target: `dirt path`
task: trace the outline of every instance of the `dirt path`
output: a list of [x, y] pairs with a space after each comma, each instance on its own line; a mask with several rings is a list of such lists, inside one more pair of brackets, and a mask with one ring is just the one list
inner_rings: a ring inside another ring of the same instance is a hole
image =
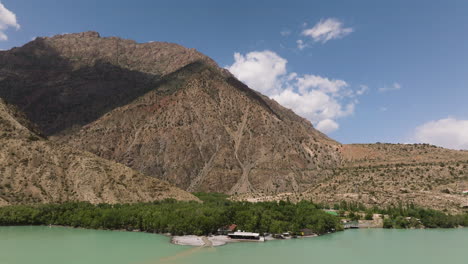
[[203, 236], [202, 239], [202, 240], [204, 243], [203, 247], [213, 247], [213, 245], [212, 241], [210, 241], [207, 237]]

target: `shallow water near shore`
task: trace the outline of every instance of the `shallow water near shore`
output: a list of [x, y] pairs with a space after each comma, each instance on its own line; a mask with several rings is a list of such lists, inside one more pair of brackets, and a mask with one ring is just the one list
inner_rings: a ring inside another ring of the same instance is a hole
[[137, 264], [170, 263], [212, 264], [216, 263], [266, 263], [270, 264], [283, 263], [341, 263], [378, 264], [410, 263], [415, 264], [466, 263], [468, 256], [468, 229], [400, 230], [369, 229], [361, 230], [353, 230], [312, 238], [270, 241], [263, 243], [253, 242], [235, 243], [215, 248], [201, 248], [169, 244], [170, 238], [164, 236], [144, 233], [77, 229], [61, 227], [28, 226], [26, 227], [0, 227], [0, 264], [79, 264]]

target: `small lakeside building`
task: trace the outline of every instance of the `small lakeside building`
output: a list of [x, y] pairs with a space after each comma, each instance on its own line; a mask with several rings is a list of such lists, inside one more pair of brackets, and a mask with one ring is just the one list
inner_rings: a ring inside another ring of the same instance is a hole
[[259, 233], [236, 231], [238, 232], [229, 233], [228, 236], [229, 237], [232, 239], [253, 240], [262, 241], [264, 241], [264, 237], [261, 237]]
[[313, 230], [306, 228], [300, 230], [300, 234], [303, 236], [308, 236], [315, 235], [315, 232], [314, 234]]
[[344, 229], [355, 229], [359, 228], [359, 221], [353, 221], [346, 219], [342, 219], [341, 222], [343, 225]]
[[237, 227], [237, 225], [235, 224], [230, 224], [232, 225], [222, 227], [217, 230], [217, 234], [220, 235], [228, 235], [230, 233], [235, 232], [235, 231]]

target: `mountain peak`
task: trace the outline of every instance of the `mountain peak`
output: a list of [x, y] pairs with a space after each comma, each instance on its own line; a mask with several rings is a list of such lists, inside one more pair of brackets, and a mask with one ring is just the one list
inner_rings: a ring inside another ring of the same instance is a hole
[[75, 34], [78, 35], [80, 37], [96, 38], [100, 38], [100, 34], [98, 32], [94, 31], [88, 31], [79, 33]]

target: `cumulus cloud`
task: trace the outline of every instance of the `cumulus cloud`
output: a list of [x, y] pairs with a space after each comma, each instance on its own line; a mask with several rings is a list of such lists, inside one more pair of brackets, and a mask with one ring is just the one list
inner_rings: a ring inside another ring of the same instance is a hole
[[468, 120], [459, 120], [454, 118], [448, 117], [448, 118], [432, 121], [426, 123], [416, 128], [414, 135], [417, 142], [423, 143], [427, 143], [440, 146], [447, 148], [454, 149], [468, 149]]
[[291, 89], [287, 89], [278, 94], [269, 96], [284, 106], [293, 110], [298, 114], [310, 120], [315, 125], [326, 119], [335, 119], [347, 116], [354, 112], [354, 103], [351, 103], [344, 105], [336, 98], [328, 94], [318, 90], [312, 90], [304, 93], [296, 92]]
[[330, 119], [326, 119], [322, 120], [316, 125], [317, 129], [325, 133], [329, 133], [334, 131], [338, 129], [339, 127], [339, 125], [334, 121]]
[[320, 42], [325, 43], [330, 40], [342, 38], [354, 31], [353, 28], [345, 28], [342, 22], [334, 18], [329, 18], [325, 20], [320, 20], [313, 28], [305, 29], [302, 33], [302, 35], [311, 37], [315, 42]]
[[20, 29], [20, 26], [17, 21], [16, 16], [14, 13], [9, 10], [0, 2], [0, 41], [4, 41], [8, 40], [8, 37], [5, 32], [10, 27], [15, 29], [18, 30]]
[[342, 80], [332, 80], [319, 76], [306, 74], [302, 77], [297, 77], [297, 85], [300, 92], [304, 93], [311, 88], [315, 88], [326, 93], [337, 94], [344, 87], [349, 86], [346, 82]]
[[245, 55], [234, 53], [234, 63], [226, 68], [240, 80], [244, 82], [250, 87], [265, 94], [284, 106], [291, 109], [300, 115], [308, 119], [322, 132], [329, 133], [339, 128], [339, 125], [336, 120], [354, 113], [355, 104], [357, 103], [356, 96], [364, 93], [362, 86], [356, 91], [351, 90], [348, 83], [342, 80], [328, 78], [312, 74], [308, 74], [300, 75], [294, 72], [287, 72], [286, 66], [288, 61], [270, 50], [250, 52]]
[[228, 70], [240, 80], [244, 82], [251, 87], [255, 87], [256, 90], [266, 94], [275, 94], [281, 86], [281, 82], [278, 78], [286, 74], [286, 66], [287, 60], [279, 56], [274, 52], [266, 50], [261, 52], [256, 51], [248, 53], [245, 56], [239, 53], [234, 54], [235, 63], [228, 67]]
[[388, 86], [382, 87], [377, 90], [380, 92], [384, 92], [400, 90], [402, 88], [400, 84], [396, 82], [394, 83], [390, 86]]

